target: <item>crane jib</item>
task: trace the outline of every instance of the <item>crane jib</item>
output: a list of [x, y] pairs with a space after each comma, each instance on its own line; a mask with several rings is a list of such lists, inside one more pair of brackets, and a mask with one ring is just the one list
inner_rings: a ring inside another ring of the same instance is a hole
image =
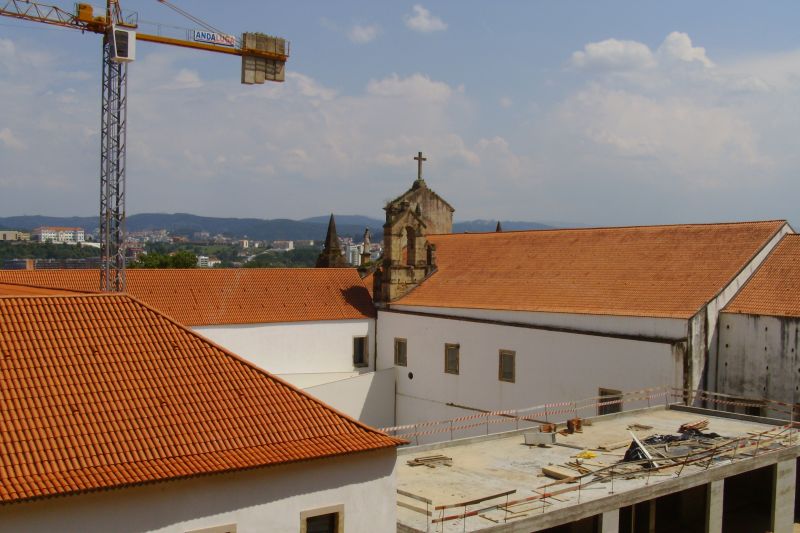
[[236, 36], [211, 31], [199, 30], [189, 30], [189, 38], [194, 41], [221, 46], [234, 47], [236, 46]]

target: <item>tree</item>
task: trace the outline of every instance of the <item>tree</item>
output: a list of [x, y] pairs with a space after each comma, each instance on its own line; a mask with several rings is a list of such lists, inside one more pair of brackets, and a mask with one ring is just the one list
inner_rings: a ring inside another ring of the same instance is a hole
[[131, 268], [158, 268], [162, 269], [167, 268], [195, 268], [197, 265], [197, 257], [189, 251], [178, 251], [170, 255], [157, 253], [150, 253], [140, 256], [140, 259], [130, 265]]

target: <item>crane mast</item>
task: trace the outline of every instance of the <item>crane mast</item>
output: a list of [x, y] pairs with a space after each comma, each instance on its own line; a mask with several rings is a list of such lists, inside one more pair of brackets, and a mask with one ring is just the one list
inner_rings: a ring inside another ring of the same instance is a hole
[[[99, 226], [101, 259], [100, 291], [124, 292], [126, 288], [125, 267], [126, 209], [127, 69], [127, 63], [135, 59], [135, 40], [165, 44], [240, 56], [242, 60], [241, 82], [247, 84], [284, 80], [284, 67], [289, 54], [288, 43], [282, 39], [262, 34], [244, 34], [238, 41], [227, 35], [222, 43], [183, 39], [134, 32], [138, 25], [135, 17], [124, 18], [118, 0], [106, 0], [105, 16], [95, 16], [92, 6], [84, 3], [77, 3], [75, 14], [58, 7], [25, 0], [0, 0], [0, 15], [28, 21], [39, 22], [103, 35], [103, 64], [102, 77]], [[214, 33], [219, 31], [167, 1], [158, 1]]]
[[115, 62], [113, 36], [109, 31], [103, 38], [103, 57], [101, 121], [100, 186], [100, 212], [99, 231], [101, 256], [100, 291], [117, 292], [124, 292], [126, 288], [125, 269], [126, 265], [125, 248], [126, 232], [125, 223], [126, 219], [125, 202], [126, 174], [127, 76], [127, 63]]

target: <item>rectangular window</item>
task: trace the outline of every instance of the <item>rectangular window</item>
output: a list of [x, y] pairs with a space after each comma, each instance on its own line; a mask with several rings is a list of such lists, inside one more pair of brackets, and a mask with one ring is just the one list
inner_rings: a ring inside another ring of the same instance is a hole
[[513, 383], [515, 380], [515, 352], [510, 350], [499, 350], [499, 380]]
[[330, 513], [311, 517], [306, 519], [306, 533], [336, 533], [338, 529], [338, 513]]
[[367, 337], [353, 337], [353, 362], [354, 366], [359, 367], [363, 367], [368, 365], [367, 357]]
[[599, 403], [605, 405], [598, 405], [598, 415], [602, 415], [620, 412], [622, 411], [622, 392], [618, 390], [601, 388], [599, 390]]
[[394, 364], [397, 366], [407, 366], [407, 340], [403, 338], [394, 338]]
[[445, 344], [445, 373], [459, 374], [459, 356], [460, 344]]
[[344, 533], [344, 505], [335, 505], [330, 507], [300, 512], [300, 533]]

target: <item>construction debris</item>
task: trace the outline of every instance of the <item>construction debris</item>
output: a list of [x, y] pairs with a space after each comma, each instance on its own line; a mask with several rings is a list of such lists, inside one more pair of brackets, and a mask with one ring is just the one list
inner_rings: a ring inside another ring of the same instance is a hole
[[423, 465], [429, 468], [434, 468], [437, 466], [445, 466], [449, 467], [452, 466], [452, 458], [442, 455], [434, 455], [430, 456], [418, 457], [407, 461], [407, 465], [414, 467]]

